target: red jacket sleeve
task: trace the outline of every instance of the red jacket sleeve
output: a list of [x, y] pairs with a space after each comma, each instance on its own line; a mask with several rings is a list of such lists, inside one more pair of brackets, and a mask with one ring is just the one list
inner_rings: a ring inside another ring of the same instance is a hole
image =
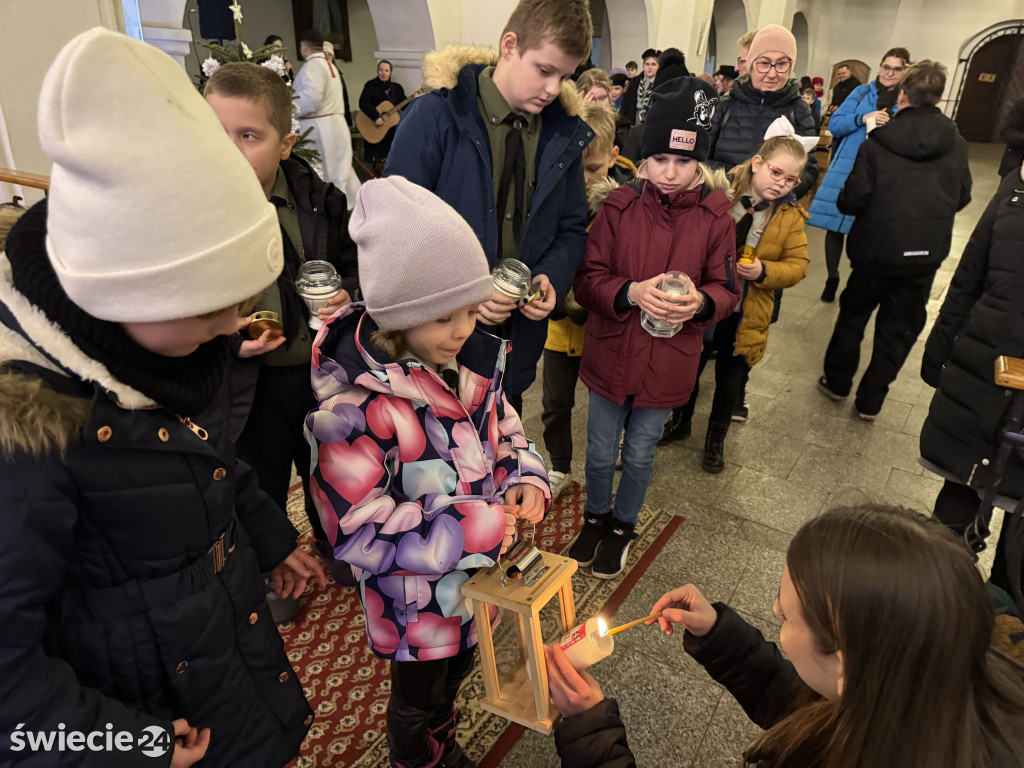
[[702, 327], [714, 325], [732, 314], [741, 297], [740, 287], [735, 272], [735, 224], [730, 216], [726, 214], [715, 218], [711, 228], [711, 233], [708, 239], [709, 251], [702, 270], [697, 288], [702, 291], [714, 302], [715, 308], [711, 317], [701, 321], [694, 321], [695, 326]]
[[574, 284], [576, 300], [586, 308], [608, 318], [617, 320], [625, 318], [627, 313], [616, 311], [614, 298], [630, 279], [618, 271], [614, 256], [615, 252], [617, 228], [621, 214], [619, 208], [604, 204], [600, 209], [591, 226], [588, 243], [582, 264], [577, 274]]

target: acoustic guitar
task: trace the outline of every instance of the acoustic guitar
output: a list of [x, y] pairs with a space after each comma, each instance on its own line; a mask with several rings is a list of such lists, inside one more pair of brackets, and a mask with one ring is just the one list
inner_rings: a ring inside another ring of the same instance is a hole
[[374, 121], [362, 112], [357, 112], [355, 119], [356, 127], [366, 143], [377, 144], [383, 141], [389, 131], [399, 123], [401, 116], [401, 111], [414, 98], [421, 93], [426, 92], [427, 88], [423, 87], [396, 105], [386, 100], [377, 105], [378, 114], [383, 121], [381, 125], [377, 125]]

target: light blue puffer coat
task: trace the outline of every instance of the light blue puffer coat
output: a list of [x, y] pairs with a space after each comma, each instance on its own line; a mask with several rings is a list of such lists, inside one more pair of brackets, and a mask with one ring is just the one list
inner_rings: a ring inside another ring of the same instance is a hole
[[855, 88], [829, 120], [828, 127], [833, 136], [833, 143], [838, 142], [838, 148], [833, 152], [829, 167], [809, 210], [811, 216], [808, 225], [848, 235], [856, 216], [842, 214], [837, 210], [836, 201], [851, 171], [859, 149], [867, 136], [866, 128], [863, 122], [863, 116], [877, 110], [877, 83], [873, 81]]

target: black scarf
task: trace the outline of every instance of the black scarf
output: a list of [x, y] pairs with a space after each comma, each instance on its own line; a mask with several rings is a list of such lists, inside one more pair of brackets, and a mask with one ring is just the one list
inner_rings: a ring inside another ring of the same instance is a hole
[[219, 337], [202, 345], [189, 356], [174, 358], [155, 354], [136, 344], [118, 323], [97, 319], [76, 305], [66, 294], [47, 255], [45, 247], [47, 204], [45, 199], [28, 211], [12, 230], [7, 240], [7, 256], [11, 265], [14, 287], [65, 333], [85, 355], [102, 363], [114, 377], [179, 415], [188, 416], [198, 414], [212, 401], [222, 381], [228, 356], [227, 337]]
[[888, 87], [883, 86], [877, 77], [875, 81], [875, 86], [877, 93], [877, 110], [887, 110], [891, 116], [898, 97], [899, 89], [898, 84]]
[[752, 197], [745, 195], [741, 197], [741, 204], [746, 211], [744, 215], [736, 222], [736, 242], [737, 252], [745, 246], [753, 221], [753, 214], [769, 208], [772, 202], [766, 199], [754, 204]]

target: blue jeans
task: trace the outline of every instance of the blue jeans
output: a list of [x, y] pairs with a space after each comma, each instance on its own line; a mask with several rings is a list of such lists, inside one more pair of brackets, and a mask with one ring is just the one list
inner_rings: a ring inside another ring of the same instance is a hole
[[[587, 488], [586, 515], [603, 515], [611, 512], [616, 520], [624, 523], [635, 524], [645, 497], [653, 462], [654, 450], [663, 433], [669, 409], [655, 409], [633, 408], [634, 397], [629, 395], [621, 406], [590, 392], [585, 475]], [[618, 453], [619, 439], [626, 417], [631, 412], [622, 450], [622, 474], [613, 510], [611, 505], [615, 464]]]

